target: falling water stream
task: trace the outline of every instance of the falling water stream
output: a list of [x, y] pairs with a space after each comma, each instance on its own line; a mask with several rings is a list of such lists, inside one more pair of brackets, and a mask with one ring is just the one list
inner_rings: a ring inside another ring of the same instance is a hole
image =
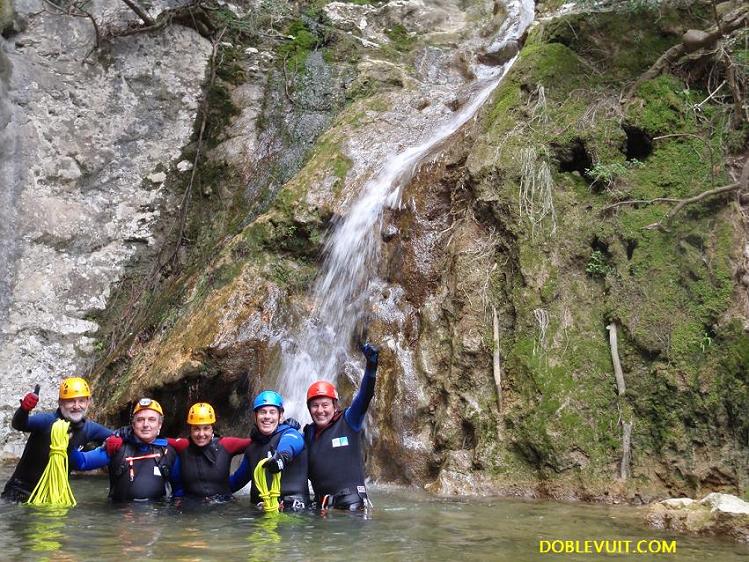
[[[311, 383], [319, 379], [335, 381], [351, 350], [351, 343], [358, 324], [365, 317], [375, 280], [381, 241], [380, 229], [384, 208], [399, 208], [403, 191], [422, 165], [437, 156], [444, 142], [472, 118], [508, 72], [517, 56], [500, 66], [490, 67], [474, 64], [471, 71], [479, 78], [471, 85], [470, 98], [448, 121], [434, 124], [432, 132], [421, 142], [387, 159], [378, 173], [363, 186], [359, 195], [325, 243], [325, 260], [311, 293], [312, 313], [283, 344], [277, 385], [285, 399], [287, 415], [306, 420], [305, 393]], [[533, 0], [511, 0], [507, 5], [507, 18], [492, 43], [492, 49], [500, 49], [512, 41], [518, 41], [535, 17]]]

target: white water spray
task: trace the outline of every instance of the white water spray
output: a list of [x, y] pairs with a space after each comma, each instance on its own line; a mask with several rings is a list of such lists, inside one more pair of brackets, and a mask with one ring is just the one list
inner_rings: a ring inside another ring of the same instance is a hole
[[[480, 79], [474, 84], [472, 98], [462, 109], [441, 125], [423, 142], [387, 159], [378, 175], [365, 184], [359, 197], [325, 243], [325, 260], [311, 294], [313, 308], [310, 315], [282, 346], [278, 389], [284, 397], [286, 415], [309, 420], [305, 405], [306, 390], [313, 381], [320, 379], [335, 381], [351, 350], [351, 340], [358, 323], [366, 313], [376, 275], [381, 242], [380, 230], [384, 207], [399, 208], [402, 193], [422, 164], [438, 155], [443, 142], [472, 118], [510, 69], [516, 58], [510, 60], [500, 67], [477, 66], [473, 70]], [[507, 4], [508, 15], [492, 45], [492, 50], [501, 48], [511, 41], [518, 41], [535, 16], [532, 0], [516, 0]]]

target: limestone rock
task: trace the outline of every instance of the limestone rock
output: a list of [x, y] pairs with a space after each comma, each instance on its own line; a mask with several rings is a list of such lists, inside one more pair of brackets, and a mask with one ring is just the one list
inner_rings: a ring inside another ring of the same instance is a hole
[[749, 503], [729, 494], [711, 493], [698, 502], [689, 498], [674, 498], [661, 501], [651, 506], [646, 516], [646, 520], [651, 526], [659, 529], [670, 530], [691, 534], [728, 536], [738, 542], [749, 543]]
[[[162, 188], [143, 184], [143, 179], [158, 166], [168, 170], [191, 135], [206, 64], [211, 51], [210, 43], [188, 28], [174, 25], [154, 34], [135, 35], [113, 41], [108, 65], [92, 60], [82, 65], [93, 44], [93, 28], [87, 19], [63, 17], [43, 7], [43, 3], [29, 0], [15, 4], [21, 16], [28, 17], [28, 28], [14, 36], [14, 44], [3, 43], [0, 58], [0, 176], [4, 181], [0, 202], [0, 266], [4, 273], [0, 286], [0, 447], [3, 455], [18, 454], [24, 435], [10, 430], [9, 418], [22, 395], [37, 382], [42, 385], [40, 409], [54, 407], [59, 378], [84, 371], [87, 360], [78, 353], [90, 348], [98, 328], [89, 315], [105, 307], [111, 288], [135, 253], [153, 245], [162, 208], [172, 203]], [[124, 4], [98, 0], [89, 5], [94, 14], [108, 21], [129, 22], [134, 16]]]
[[730, 515], [749, 515], [749, 503], [733, 495], [720, 493], [710, 493], [701, 500], [699, 504], [710, 506], [713, 512], [719, 512]]

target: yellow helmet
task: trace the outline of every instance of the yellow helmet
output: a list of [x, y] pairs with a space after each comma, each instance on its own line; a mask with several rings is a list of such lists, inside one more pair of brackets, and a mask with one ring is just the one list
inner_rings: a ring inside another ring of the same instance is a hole
[[153, 410], [163, 416], [163, 410], [160, 404], [155, 400], [148, 398], [141, 398], [135, 406], [133, 410], [133, 416], [137, 413], [142, 410], [149, 409]]
[[188, 413], [187, 420], [188, 425], [208, 425], [215, 424], [216, 420], [214, 409], [210, 404], [204, 402], [193, 404]]
[[83, 378], [77, 377], [71, 377], [64, 379], [60, 386], [59, 393], [59, 399], [71, 399], [81, 397], [91, 397], [91, 392], [88, 383]]

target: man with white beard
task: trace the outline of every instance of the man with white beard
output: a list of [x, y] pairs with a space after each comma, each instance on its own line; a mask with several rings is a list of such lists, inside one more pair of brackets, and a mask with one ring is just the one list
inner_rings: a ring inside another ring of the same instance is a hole
[[84, 379], [77, 377], [65, 378], [60, 386], [57, 412], [49, 412], [29, 415], [38, 402], [39, 385], [31, 392], [25, 395], [14, 415], [11, 424], [14, 429], [30, 433], [21, 458], [13, 474], [6, 484], [1, 497], [9, 501], [26, 502], [43, 474], [49, 458], [52, 425], [61, 418], [70, 422], [70, 436], [68, 452], [82, 449], [89, 441], [102, 442], [113, 433], [110, 429], [84, 418], [91, 403], [91, 392], [88, 384]]

